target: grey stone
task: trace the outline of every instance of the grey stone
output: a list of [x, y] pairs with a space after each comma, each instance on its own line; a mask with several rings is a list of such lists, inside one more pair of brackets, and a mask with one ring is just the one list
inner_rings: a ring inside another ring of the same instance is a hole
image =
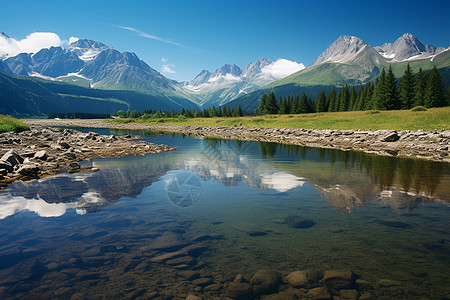
[[386, 135], [386, 136], [382, 138], [382, 141], [385, 142], [394, 142], [399, 140], [400, 138], [400, 136], [396, 133], [398, 132], [393, 132]]
[[158, 250], [173, 251], [181, 248], [189, 244], [181, 235], [176, 233], [170, 232], [168, 232], [157, 238], [150, 244], [150, 249]]
[[15, 165], [22, 164], [24, 160], [17, 152], [13, 150], [10, 150], [4, 154], [1, 159], [3, 161], [9, 162], [14, 168]]
[[269, 269], [261, 269], [256, 272], [253, 276], [250, 281], [254, 289], [255, 293], [259, 294], [275, 292], [277, 291], [281, 280], [281, 276], [279, 272]]
[[2, 160], [0, 160], [0, 169], [3, 169], [7, 171], [8, 172], [12, 172], [14, 169], [10, 162]]
[[34, 165], [30, 164], [28, 165], [22, 165], [17, 171], [20, 175], [25, 176], [32, 176], [36, 175], [40, 172], [40, 168], [38, 165]]
[[48, 155], [46, 151], [44, 150], [40, 150], [42, 151], [39, 151], [34, 154], [34, 158], [37, 159], [46, 161], [48, 157]]
[[226, 288], [225, 292], [225, 296], [235, 299], [255, 299], [253, 298], [254, 292], [252, 286], [248, 283], [244, 283], [238, 282], [240, 283], [232, 283]]

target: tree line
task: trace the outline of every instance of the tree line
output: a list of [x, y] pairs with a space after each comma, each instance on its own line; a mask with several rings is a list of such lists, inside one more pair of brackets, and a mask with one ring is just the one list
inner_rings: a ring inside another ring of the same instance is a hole
[[360, 110], [389, 110], [410, 109], [416, 106], [435, 107], [450, 106], [450, 88], [446, 91], [442, 77], [439, 71], [435, 66], [431, 72], [423, 72], [421, 68], [415, 77], [412, 69], [408, 63], [402, 77], [399, 82], [395, 77], [391, 65], [387, 72], [384, 68], [375, 82], [357, 87], [354, 86], [350, 87], [346, 84], [338, 93], [334, 86], [328, 94], [322, 89], [315, 101], [305, 93], [296, 96], [280, 97], [278, 103], [273, 91], [268, 94], [263, 94], [258, 108], [255, 115], [278, 114], [293, 114], [323, 112], [353, 111]]
[[239, 117], [244, 115], [243, 111], [240, 104], [235, 108], [229, 108], [225, 106], [223, 107], [219, 106], [218, 108], [212, 107], [208, 109], [198, 110], [191, 110], [184, 108], [179, 112], [175, 111], [149, 110], [145, 110], [144, 112], [140, 112], [136, 110], [126, 111], [120, 110], [112, 114], [113, 117], [128, 118], [157, 119], [160, 118], [178, 118], [182, 117], [189, 118], [200, 118], [223, 117]]

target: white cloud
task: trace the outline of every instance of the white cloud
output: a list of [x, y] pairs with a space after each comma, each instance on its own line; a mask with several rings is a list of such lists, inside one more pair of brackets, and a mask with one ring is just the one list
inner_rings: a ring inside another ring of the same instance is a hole
[[290, 61], [285, 59], [279, 59], [267, 66], [262, 69], [262, 73], [273, 75], [275, 77], [279, 78], [283, 78], [293, 73], [301, 70], [305, 68], [305, 67], [302, 63], [298, 63], [294, 61]]
[[70, 37], [69, 41], [69, 45], [70, 44], [77, 42], [79, 39], [80, 38], [74, 37]]
[[44, 48], [49, 48], [52, 46], [61, 46], [62, 42], [58, 35], [54, 33], [48, 32], [35, 32], [26, 36], [26, 38], [21, 40], [17, 40], [13, 38], [8, 38], [0, 34], [0, 57], [8, 57], [15, 56], [20, 53], [24, 52], [29, 53], [35, 53]]
[[164, 63], [166, 63], [168, 60], [167, 59], [163, 57], [162, 59], [161, 57], [161, 62]]
[[172, 64], [163, 64], [161, 69], [162, 73], [176, 74], [174, 73], [176, 73], [174, 69], [175, 66]]

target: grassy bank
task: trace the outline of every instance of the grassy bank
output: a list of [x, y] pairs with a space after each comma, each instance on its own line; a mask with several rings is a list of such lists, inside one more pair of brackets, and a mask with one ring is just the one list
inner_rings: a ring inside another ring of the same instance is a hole
[[406, 130], [419, 130], [450, 129], [450, 107], [434, 108], [423, 111], [400, 110], [398, 111], [362, 111], [321, 113], [292, 115], [283, 115], [251, 116], [232, 118], [221, 117], [213, 118], [173, 118], [151, 119], [146, 120], [138, 119], [118, 119], [108, 121], [115, 123], [136, 123], [156, 125], [188, 125], [211, 126], [236, 126], [257, 127], [280, 128], [352, 129], [361, 129], [374, 130], [383, 129]]
[[14, 132], [19, 132], [30, 129], [29, 128], [29, 126], [24, 122], [7, 115], [0, 115], [0, 133], [5, 132], [13, 131]]

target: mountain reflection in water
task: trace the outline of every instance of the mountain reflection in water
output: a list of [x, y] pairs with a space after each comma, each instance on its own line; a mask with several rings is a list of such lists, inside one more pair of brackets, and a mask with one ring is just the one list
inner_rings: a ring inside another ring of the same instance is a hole
[[[330, 206], [341, 211], [350, 212], [366, 203], [377, 203], [382, 206], [388, 206], [400, 213], [406, 213], [423, 203], [450, 202], [450, 177], [448, 164], [414, 159], [376, 156], [367, 153], [312, 148], [264, 142], [237, 141], [208, 138], [201, 140], [172, 135], [173, 140], [183, 149], [174, 152], [122, 158], [98, 159], [85, 163], [101, 169], [98, 173], [84, 172], [73, 174], [64, 174], [28, 182], [17, 182], [0, 193], [0, 218], [5, 218], [23, 210], [33, 211], [43, 217], [55, 217], [63, 215], [69, 209], [75, 209], [78, 214], [94, 212], [114, 203], [123, 197], [133, 198], [139, 196], [145, 188], [151, 186], [155, 181], [167, 179], [167, 172], [174, 170], [188, 170], [194, 172], [204, 181], [213, 180], [225, 186], [235, 186], [242, 182], [249, 187], [281, 193], [297, 188], [301, 188], [305, 183], [311, 184]], [[140, 136], [153, 138], [160, 135], [150, 132], [139, 132]]]

